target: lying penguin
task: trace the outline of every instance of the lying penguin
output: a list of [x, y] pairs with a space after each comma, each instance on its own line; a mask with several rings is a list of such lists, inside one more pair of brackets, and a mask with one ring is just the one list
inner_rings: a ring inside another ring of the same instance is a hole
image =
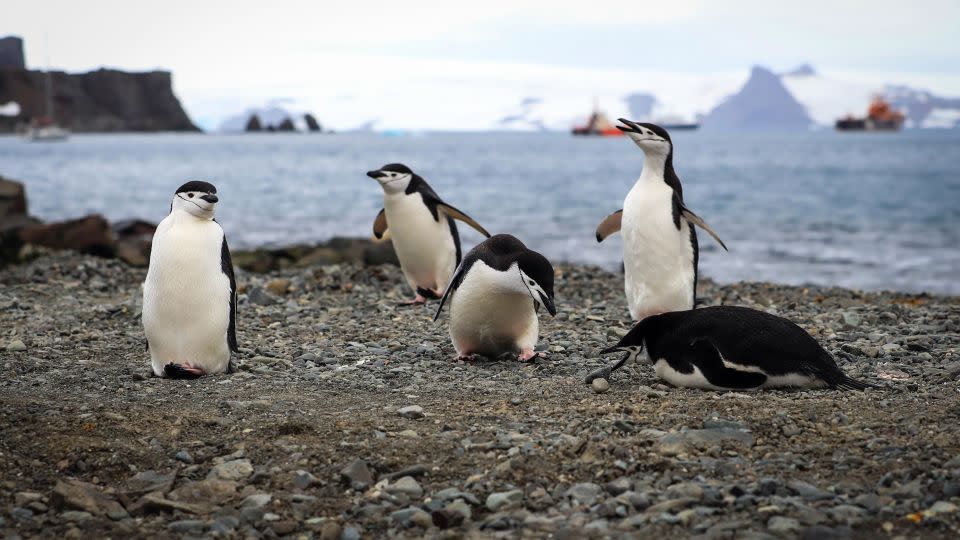
[[459, 235], [454, 219], [461, 220], [477, 230], [486, 237], [490, 236], [486, 230], [466, 214], [441, 200], [424, 179], [402, 164], [393, 163], [366, 174], [379, 182], [384, 192], [384, 206], [375, 218], [373, 229], [376, 239], [384, 239], [389, 232], [403, 273], [409, 285], [416, 294], [415, 299], [406, 304], [423, 304], [429, 299], [437, 299], [444, 293], [457, 266], [461, 261], [461, 247]]
[[223, 229], [214, 219], [215, 207], [219, 200], [216, 188], [207, 182], [191, 181], [178, 188], [172, 199], [170, 213], [158, 225], [153, 237], [148, 271], [143, 288], [142, 320], [154, 374], [174, 378], [192, 378], [231, 370], [231, 351], [238, 352], [236, 333], [236, 282], [230, 253]]
[[442, 298], [434, 320], [438, 319], [446, 301], [450, 302], [450, 336], [461, 361], [476, 355], [495, 357], [507, 353], [518, 353], [519, 361], [528, 361], [542, 355], [533, 351], [539, 336], [538, 310], [541, 305], [552, 315], [556, 314], [554, 299], [554, 273], [552, 265], [544, 256], [527, 248], [520, 240], [509, 234], [499, 234], [489, 238], [470, 251], [457, 269], [450, 285]]
[[639, 322], [615, 346], [602, 350], [601, 354], [623, 351], [625, 355], [617, 364], [598, 370], [587, 377], [587, 384], [598, 378], [609, 379], [612, 372], [631, 360], [635, 360], [645, 348], [656, 373], [662, 379], [675, 386], [716, 390], [736, 390], [779, 387], [849, 389], [864, 390], [872, 385], [852, 379], [841, 371], [829, 353], [808, 333], [787, 319], [749, 308], [733, 306], [712, 306], [691, 310], [665, 313], [648, 317]]

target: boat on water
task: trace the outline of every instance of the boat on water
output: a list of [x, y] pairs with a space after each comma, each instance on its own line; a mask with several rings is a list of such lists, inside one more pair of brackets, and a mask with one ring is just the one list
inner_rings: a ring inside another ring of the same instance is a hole
[[894, 109], [880, 96], [875, 96], [869, 105], [866, 117], [857, 117], [849, 115], [836, 121], [835, 128], [839, 131], [897, 131], [901, 129], [905, 120], [904, 114]]
[[572, 135], [601, 136], [622, 136], [623, 132], [616, 128], [606, 115], [599, 108], [595, 101], [594, 109], [586, 123], [582, 125], [573, 127], [571, 131]]
[[64, 141], [68, 138], [70, 134], [69, 130], [58, 125], [54, 118], [53, 93], [51, 72], [47, 71], [45, 75], [45, 108], [44, 115], [39, 117], [33, 118], [29, 124], [22, 130], [22, 137], [29, 142], [51, 142]]

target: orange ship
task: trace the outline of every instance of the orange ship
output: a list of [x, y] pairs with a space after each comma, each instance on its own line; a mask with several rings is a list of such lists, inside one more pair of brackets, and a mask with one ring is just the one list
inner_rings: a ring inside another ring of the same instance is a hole
[[623, 136], [623, 133], [612, 124], [603, 112], [599, 110], [596, 102], [595, 102], [593, 111], [585, 125], [575, 126], [572, 130], [572, 135]]
[[902, 126], [906, 117], [901, 113], [893, 109], [880, 95], [874, 97], [870, 104], [866, 118], [856, 118], [851, 115], [836, 121], [836, 129], [842, 131], [898, 131]]

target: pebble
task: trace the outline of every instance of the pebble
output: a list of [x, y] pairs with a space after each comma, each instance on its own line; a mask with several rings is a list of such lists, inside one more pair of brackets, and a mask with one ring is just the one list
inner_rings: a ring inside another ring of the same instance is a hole
[[523, 503], [524, 497], [523, 491], [517, 489], [504, 492], [496, 492], [492, 493], [487, 497], [485, 505], [490, 511], [495, 512], [511, 508], [519, 507]]
[[304, 470], [296, 470], [293, 475], [293, 483], [294, 487], [301, 490], [306, 489], [317, 482], [317, 478], [309, 472]]
[[220, 464], [213, 467], [207, 478], [219, 478], [223, 480], [241, 480], [246, 478], [253, 474], [254, 469], [251, 463], [248, 459], [239, 459], [235, 460], [229, 461]]
[[398, 409], [397, 412], [400, 416], [410, 419], [418, 419], [424, 417], [424, 413], [422, 407], [417, 405], [410, 405]]
[[405, 476], [386, 486], [385, 490], [389, 492], [397, 492], [406, 494], [417, 498], [423, 495], [423, 490], [419, 483], [413, 478], [409, 476]]
[[357, 458], [344, 468], [340, 470], [340, 474], [349, 485], [353, 489], [362, 491], [366, 489], [374, 483], [374, 478], [365, 461]]
[[603, 378], [597, 378], [592, 381], [591, 386], [594, 392], [599, 394], [604, 393], [608, 391], [610, 386], [608, 380]]
[[12, 352], [17, 352], [26, 351], [27, 347], [23, 341], [19, 339], [14, 339], [9, 341], [5, 349]]

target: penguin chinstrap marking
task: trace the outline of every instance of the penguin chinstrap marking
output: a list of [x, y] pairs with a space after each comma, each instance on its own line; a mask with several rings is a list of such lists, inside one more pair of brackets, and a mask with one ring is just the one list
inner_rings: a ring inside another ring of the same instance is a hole
[[645, 154], [641, 175], [625, 198], [623, 208], [604, 219], [597, 228], [596, 237], [598, 242], [619, 231], [623, 236], [623, 255], [626, 293], [629, 311], [634, 320], [641, 320], [647, 316], [665, 312], [690, 309], [694, 308], [698, 271], [699, 247], [694, 225], [704, 228], [725, 250], [725, 245], [707, 224], [684, 205], [681, 183], [673, 167], [673, 145], [668, 132], [658, 125], [620, 119], [619, 129], [627, 134]]
[[393, 163], [366, 174], [379, 182], [384, 192], [384, 206], [375, 218], [373, 230], [375, 239], [382, 240], [389, 234], [406, 280], [416, 296], [409, 304], [423, 304], [429, 299], [438, 299], [443, 295], [462, 257], [460, 238], [455, 220], [463, 221], [488, 238], [490, 234], [468, 215], [441, 200], [425, 180], [403, 164]]
[[143, 289], [143, 310], [142, 319], [154, 374], [174, 378], [195, 378], [203, 375], [232, 371], [231, 351], [237, 352], [236, 325], [236, 283], [232, 261], [223, 229], [214, 219], [215, 207], [219, 200], [214, 186], [206, 182], [190, 181], [181, 186], [173, 196], [170, 213], [158, 225], [152, 241], [149, 267]]
[[469, 359], [475, 355], [494, 357], [507, 353], [518, 353], [519, 361], [528, 361], [543, 354], [534, 351], [539, 335], [538, 309], [542, 305], [552, 316], [556, 314], [554, 298], [554, 273], [552, 265], [543, 255], [529, 249], [513, 235], [498, 234], [482, 242], [469, 252], [457, 269], [450, 285], [441, 300], [435, 319], [439, 318], [444, 305], [449, 302], [450, 308], [449, 333], [460, 360]]
[[588, 383], [599, 377], [609, 379], [611, 373], [629, 361], [637, 359], [645, 349], [657, 376], [674, 386], [718, 390], [738, 390], [764, 388], [821, 388], [862, 390], [874, 386], [850, 378], [839, 368], [830, 354], [809, 334], [791, 321], [762, 311], [736, 306], [713, 306], [690, 310], [665, 313], [648, 317], [639, 322], [614, 346], [600, 353], [626, 352], [625, 356], [615, 365], [596, 371], [586, 378]]

